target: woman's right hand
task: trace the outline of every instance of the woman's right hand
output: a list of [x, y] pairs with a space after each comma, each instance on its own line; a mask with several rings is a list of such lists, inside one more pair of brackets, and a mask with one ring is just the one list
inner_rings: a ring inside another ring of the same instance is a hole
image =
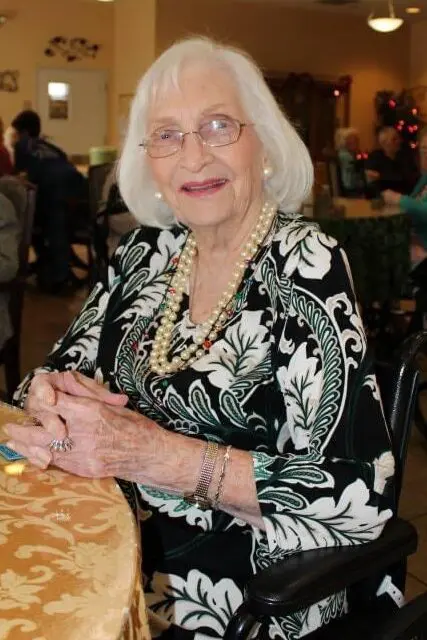
[[52, 439], [64, 439], [67, 434], [66, 425], [60, 416], [57, 406], [57, 390], [72, 396], [83, 397], [100, 401], [113, 406], [124, 407], [127, 403], [128, 399], [125, 394], [112, 393], [105, 386], [98, 383], [94, 380], [76, 371], [41, 373], [35, 376], [31, 383], [28, 395], [24, 404], [24, 409], [33, 417], [52, 435]]

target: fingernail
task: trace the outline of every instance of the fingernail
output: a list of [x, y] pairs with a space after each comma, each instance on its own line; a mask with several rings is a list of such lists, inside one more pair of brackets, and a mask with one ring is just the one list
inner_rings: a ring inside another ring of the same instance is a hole
[[7, 447], [11, 449], [15, 450], [16, 445], [14, 441], [8, 441], [6, 444]]
[[10, 435], [9, 432], [8, 428], [6, 427], [3, 428], [3, 433], [8, 436]]

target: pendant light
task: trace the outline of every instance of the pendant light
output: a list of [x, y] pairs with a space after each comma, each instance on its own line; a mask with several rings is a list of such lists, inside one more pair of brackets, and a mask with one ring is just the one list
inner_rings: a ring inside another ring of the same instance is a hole
[[393, 0], [388, 0], [388, 16], [380, 17], [375, 17], [374, 12], [370, 15], [367, 21], [369, 26], [374, 30], [378, 32], [385, 33], [389, 33], [394, 31], [400, 28], [403, 23], [403, 19], [396, 17], [393, 2]]

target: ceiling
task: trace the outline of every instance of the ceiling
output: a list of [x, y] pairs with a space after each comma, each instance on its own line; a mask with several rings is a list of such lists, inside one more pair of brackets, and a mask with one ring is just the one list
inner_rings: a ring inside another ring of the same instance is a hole
[[[353, 0], [350, 2], [347, 0], [326, 0], [327, 4], [323, 4], [318, 0], [217, 0], [221, 2], [258, 2], [286, 5], [303, 9], [313, 10], [328, 11], [350, 14], [358, 14], [365, 15], [373, 11], [378, 14], [385, 15], [388, 9], [388, 0]], [[411, 21], [427, 20], [427, 0], [394, 0], [394, 4], [397, 15]], [[418, 6], [421, 10], [420, 14], [416, 15], [406, 15], [405, 8], [409, 6]], [[98, 0], [65, 0], [68, 2], [88, 2], [93, 3]], [[13, 0], [0, 0], [1, 4], [14, 4]], [[175, 0], [178, 7], [181, 0]], [[112, 0], [119, 4], [121, 0]], [[199, 0], [201, 4], [205, 0]]]
[[[350, 3], [337, 4], [341, 0], [326, 0], [332, 4], [322, 4], [317, 0], [223, 0], [226, 1], [236, 1], [272, 3], [313, 10], [330, 11], [349, 14], [353, 13], [366, 15], [373, 11], [382, 15], [386, 14], [388, 10], [388, 4], [387, 0], [354, 0]], [[427, 0], [394, 0], [395, 11], [398, 16], [410, 20], [418, 20], [422, 19], [427, 20]], [[421, 10], [420, 14], [416, 15], [410, 15], [406, 14], [405, 9], [410, 6], [418, 6]]]

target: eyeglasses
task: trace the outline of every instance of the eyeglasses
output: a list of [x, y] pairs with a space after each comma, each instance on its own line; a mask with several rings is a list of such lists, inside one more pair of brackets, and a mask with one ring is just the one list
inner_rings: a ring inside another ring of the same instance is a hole
[[193, 131], [183, 132], [172, 127], [166, 127], [160, 128], [155, 131], [145, 140], [140, 144], [151, 158], [161, 158], [170, 156], [181, 150], [186, 136], [192, 134], [198, 135], [204, 145], [211, 147], [218, 147], [230, 145], [236, 143], [239, 139], [243, 128], [251, 125], [248, 123], [242, 123], [237, 120], [227, 117], [216, 117], [212, 119], [202, 122], [197, 130]]

